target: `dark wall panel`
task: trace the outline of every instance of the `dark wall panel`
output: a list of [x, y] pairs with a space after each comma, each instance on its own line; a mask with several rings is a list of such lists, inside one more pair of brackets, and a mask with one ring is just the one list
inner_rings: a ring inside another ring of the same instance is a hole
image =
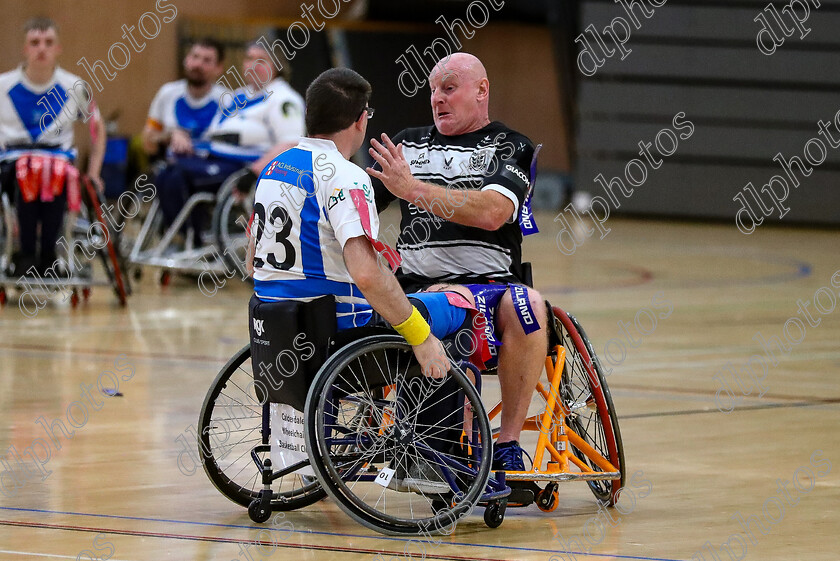
[[[784, 205], [791, 209], [783, 220], [821, 224], [840, 224], [840, 190], [838, 186], [838, 173], [815, 169], [810, 177], [795, 176], [801, 184], [795, 189], [781, 168], [718, 166], [676, 163], [668, 161], [658, 170], [649, 173], [647, 180], [637, 188], [624, 184], [635, 190], [628, 199], [615, 192], [620, 205], [617, 209], [611, 205], [611, 213], [652, 214], [680, 217], [721, 218], [734, 220], [740, 206], [732, 198], [750, 182], [759, 190], [775, 175], [780, 175], [788, 181], [790, 192]], [[580, 163], [578, 185], [592, 194], [606, 197], [604, 189], [593, 181], [600, 172], [609, 180], [617, 176], [623, 177], [625, 161], [583, 159]], [[779, 213], [775, 212], [768, 220], [776, 222]], [[762, 194], [767, 205], [771, 204], [766, 194]]]
[[[638, 141], [651, 142], [663, 128], [672, 128], [673, 115], [683, 111], [696, 130], [658, 170], [648, 169], [648, 177], [629, 199], [621, 198], [611, 212], [690, 216], [733, 220], [739, 205], [731, 199], [750, 181], [760, 189], [772, 176], [785, 173], [782, 167], [771, 158], [780, 152], [787, 158], [802, 155], [807, 140], [819, 137], [827, 147], [828, 158], [790, 194], [786, 203], [791, 209], [783, 221], [840, 225], [840, 149], [831, 149], [824, 137], [818, 136], [820, 120], [831, 123], [829, 130], [835, 140], [840, 140], [840, 128], [833, 122], [840, 109], [840, 34], [840, 1], [823, 2], [820, 9], [813, 9], [805, 26], [813, 30], [804, 40], [795, 35], [786, 39], [771, 56], [760, 53], [755, 43], [758, 24], [752, 20], [767, 6], [767, 2], [748, 0], [690, 2], [674, 0], [657, 9], [638, 31], [634, 28], [627, 45], [632, 51], [623, 62], [615, 55], [592, 76], [581, 79], [578, 109], [576, 187], [603, 196], [603, 190], [592, 181], [597, 174], [624, 177], [624, 167], [631, 158], [639, 158]], [[601, 30], [614, 16], [628, 17], [622, 7], [612, 2], [591, 0], [583, 5], [580, 29], [592, 23]]]
[[840, 96], [835, 92], [813, 91], [800, 91], [787, 89], [746, 89], [734, 87], [700, 86], [684, 86], [669, 84], [642, 84], [590, 81], [583, 82], [580, 92], [579, 110], [583, 117], [596, 117], [600, 115], [613, 115], [618, 119], [628, 118], [633, 115], [658, 116], [665, 120], [679, 111], [685, 111], [691, 117], [729, 120], [739, 123], [752, 120], [757, 124], [776, 121], [781, 125], [798, 123], [804, 128], [816, 130], [817, 120], [832, 120], [840, 108]]

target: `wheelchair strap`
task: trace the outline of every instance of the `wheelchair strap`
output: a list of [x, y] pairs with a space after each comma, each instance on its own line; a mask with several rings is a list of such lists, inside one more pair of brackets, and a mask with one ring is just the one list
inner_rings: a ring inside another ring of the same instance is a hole
[[392, 271], [396, 271], [401, 262], [401, 258], [398, 252], [386, 244], [377, 240], [373, 237], [370, 222], [368, 205], [363, 189], [349, 189], [351, 199], [358, 211], [363, 229], [367, 237], [376, 251], [386, 259]]
[[536, 224], [532, 209], [532, 199], [537, 173], [537, 162], [539, 153], [543, 144], [538, 144], [534, 151], [530, 168], [530, 180], [529, 188], [521, 208], [519, 219], [519, 223], [521, 231], [524, 236], [535, 234], [539, 232], [538, 228]]
[[63, 193], [66, 185], [67, 191], [68, 205], [71, 211], [79, 211], [81, 204], [80, 189], [78, 179], [79, 175], [77, 170], [66, 156], [62, 154], [34, 153], [22, 155], [15, 161], [15, 172], [18, 185], [24, 202], [29, 203], [39, 199], [43, 202], [51, 202]]
[[534, 314], [528, 297], [527, 288], [520, 285], [510, 285], [512, 300], [519, 320], [525, 333], [529, 334], [539, 330], [539, 324]]

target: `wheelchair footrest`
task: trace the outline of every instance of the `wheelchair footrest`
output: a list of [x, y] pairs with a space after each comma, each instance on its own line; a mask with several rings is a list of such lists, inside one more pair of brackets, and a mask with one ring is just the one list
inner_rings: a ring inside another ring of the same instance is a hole
[[554, 482], [577, 481], [616, 480], [621, 478], [621, 472], [596, 472], [586, 473], [568, 472], [548, 473], [534, 472], [536, 473], [522, 472], [510, 472], [506, 473], [506, 479], [512, 481], [547, 481]]

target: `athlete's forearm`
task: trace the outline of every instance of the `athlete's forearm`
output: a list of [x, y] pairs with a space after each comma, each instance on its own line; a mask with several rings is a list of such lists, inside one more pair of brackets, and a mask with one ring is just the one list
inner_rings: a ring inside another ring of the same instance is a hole
[[513, 204], [505, 197], [496, 191], [481, 191], [454, 189], [450, 187], [444, 187], [415, 179], [413, 183], [409, 200], [418, 207], [449, 221], [468, 226], [489, 230], [498, 230], [513, 213]]
[[362, 236], [350, 239], [346, 243], [343, 250], [344, 258], [349, 273], [369, 304], [384, 318], [393, 325], [401, 323], [409, 317], [412, 307], [393, 274], [378, 266], [377, 255], [368, 239]]

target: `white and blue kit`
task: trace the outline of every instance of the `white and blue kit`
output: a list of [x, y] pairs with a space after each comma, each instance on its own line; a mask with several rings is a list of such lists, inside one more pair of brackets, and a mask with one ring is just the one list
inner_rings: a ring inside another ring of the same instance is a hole
[[210, 156], [248, 162], [255, 161], [273, 146], [281, 142], [296, 142], [305, 134], [304, 111], [304, 100], [288, 83], [281, 79], [275, 79], [262, 90], [253, 95], [245, 87], [234, 92], [232, 100], [220, 108], [205, 135], [210, 142], [209, 150]]
[[352, 279], [344, 262], [343, 248], [348, 239], [366, 235], [358, 209], [352, 199], [350, 191], [358, 188], [364, 194], [370, 237], [378, 236], [379, 223], [369, 177], [362, 169], [345, 159], [331, 140], [304, 138], [295, 147], [280, 154], [264, 170], [257, 185], [252, 233], [256, 240], [254, 281], [256, 295], [263, 301], [291, 299], [306, 301], [328, 294], [336, 294], [338, 330], [364, 325], [371, 319], [371, 308]]
[[74, 145], [73, 122], [79, 119], [99, 118], [99, 114], [88, 94], [90, 90], [79, 77], [57, 67], [48, 81], [43, 84], [34, 84], [27, 77], [22, 65], [14, 70], [0, 74], [0, 185], [15, 203], [19, 225], [20, 247], [19, 257], [15, 259], [24, 272], [36, 257], [40, 229], [40, 263], [49, 267], [55, 258], [55, 246], [62, 223], [67, 197], [71, 196], [71, 206], [78, 205], [78, 172], [71, 166], [77, 155]]
[[199, 99], [194, 98], [189, 94], [187, 80], [181, 79], [163, 85], [154, 97], [149, 110], [147, 124], [158, 131], [171, 131], [175, 129], [181, 129], [187, 131], [193, 140], [201, 138], [210, 126], [218, 111], [220, 98], [227, 90], [218, 84], [214, 84], [208, 93]]
[[[55, 153], [63, 153], [71, 158], [75, 158], [74, 137], [72, 122], [86, 115], [95, 115], [98, 119], [98, 114], [87, 107], [90, 101], [87, 97], [80, 78], [58, 67], [49, 81], [45, 84], [36, 85], [28, 80], [22, 66], [0, 75], [0, 146], [7, 149], [4, 158], [16, 158], [15, 147], [37, 144], [50, 146], [45, 150]], [[85, 108], [79, 107], [82, 103], [86, 104]]]

